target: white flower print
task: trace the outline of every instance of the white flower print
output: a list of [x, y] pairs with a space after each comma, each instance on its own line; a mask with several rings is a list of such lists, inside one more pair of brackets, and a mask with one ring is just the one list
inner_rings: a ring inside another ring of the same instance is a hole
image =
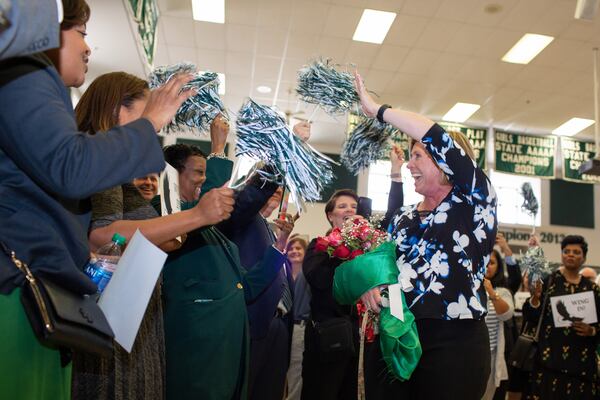
[[456, 318], [465, 319], [472, 319], [473, 317], [472, 313], [468, 306], [466, 299], [463, 294], [460, 294], [458, 298], [457, 302], [453, 302], [449, 304], [447, 308], [447, 316], [452, 319], [458, 319]]
[[423, 275], [425, 279], [429, 278], [433, 274], [436, 276], [446, 277], [449, 272], [449, 266], [447, 262], [448, 258], [447, 254], [439, 250], [431, 257], [430, 262], [426, 262], [423, 266], [419, 267], [418, 273]]
[[436, 209], [433, 221], [433, 223], [438, 224], [442, 224], [446, 222], [448, 215], [447, 217], [447, 212], [450, 208], [450, 204], [447, 202], [442, 202]]
[[405, 256], [403, 253], [397, 261], [397, 265], [399, 272], [398, 280], [401, 285], [403, 291], [411, 291], [414, 287], [410, 281], [417, 278], [417, 272], [413, 269], [411, 264], [405, 261]]
[[461, 235], [459, 231], [456, 229], [453, 233], [452, 237], [456, 244], [453, 248], [454, 253], [461, 253], [465, 251], [465, 249], [469, 244], [469, 237], [465, 234]]

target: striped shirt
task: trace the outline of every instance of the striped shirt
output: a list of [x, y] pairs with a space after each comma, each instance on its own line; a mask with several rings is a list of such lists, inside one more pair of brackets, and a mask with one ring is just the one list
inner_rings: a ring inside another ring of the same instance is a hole
[[498, 341], [498, 335], [500, 320], [498, 319], [496, 311], [491, 300], [488, 300], [488, 304], [487, 307], [488, 311], [485, 320], [488, 329], [490, 344], [490, 348], [492, 352], [496, 349]]

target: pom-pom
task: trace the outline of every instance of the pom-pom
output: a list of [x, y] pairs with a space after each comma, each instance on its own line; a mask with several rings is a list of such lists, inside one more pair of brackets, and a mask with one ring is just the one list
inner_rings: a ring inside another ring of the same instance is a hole
[[309, 65], [302, 68], [298, 74], [298, 80], [297, 93], [304, 102], [317, 105], [321, 107], [328, 113], [332, 115], [338, 115], [350, 110], [359, 102], [359, 98], [354, 86], [354, 76], [348, 72], [339, 71], [335, 69], [329, 60], [318, 60]]
[[237, 137], [236, 156], [243, 155], [271, 166], [275, 172], [271, 174], [260, 171], [264, 179], [286, 185], [294, 197], [298, 210], [304, 211], [303, 201], [315, 201], [320, 200], [323, 189], [332, 182], [334, 176], [330, 164], [331, 160], [300, 140], [290, 129], [283, 118], [270, 108], [259, 104], [249, 99], [242, 106], [237, 117], [236, 126]]
[[222, 114], [228, 120], [228, 115], [224, 106], [218, 93], [219, 83], [218, 74], [213, 72], [197, 73], [197, 69], [195, 65], [191, 63], [180, 63], [170, 66], [164, 66], [158, 67], [149, 75], [149, 85], [151, 89], [159, 87], [167, 83], [175, 74], [182, 73], [194, 74], [194, 78], [183, 87], [184, 90], [189, 89], [195, 89], [197, 93], [193, 96], [189, 98], [182, 104], [171, 122], [165, 128], [167, 133], [174, 131], [183, 131], [192, 128], [196, 128], [201, 132], [209, 132], [211, 123], [218, 114]]
[[531, 185], [528, 181], [522, 184], [521, 191], [521, 195], [523, 196], [523, 200], [522, 209], [534, 218], [537, 214], [539, 209], [539, 205], [534, 193]]
[[530, 287], [550, 274], [551, 270], [549, 263], [546, 260], [542, 248], [538, 246], [534, 246], [529, 248], [525, 254], [521, 258], [520, 265], [521, 263], [521, 269], [528, 274], [528, 279]]
[[388, 124], [383, 124], [373, 118], [369, 118], [361, 115], [360, 119], [348, 138], [344, 143], [340, 160], [349, 171], [356, 175], [363, 169], [368, 167], [371, 163], [381, 159], [386, 148], [386, 143], [388, 139], [394, 135], [399, 134], [399, 130]]

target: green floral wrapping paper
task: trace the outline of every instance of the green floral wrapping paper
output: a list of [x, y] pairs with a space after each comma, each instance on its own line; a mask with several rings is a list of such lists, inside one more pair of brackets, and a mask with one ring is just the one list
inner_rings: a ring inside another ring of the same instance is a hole
[[[377, 286], [398, 283], [398, 270], [396, 266], [395, 244], [391, 242], [386, 242], [374, 250], [343, 263], [336, 270], [334, 277], [333, 293], [336, 300], [341, 304], [353, 304], [357, 302], [362, 294]], [[383, 307], [380, 314], [379, 331], [382, 354], [389, 370], [400, 380], [408, 380], [416, 367], [421, 356], [422, 352], [414, 317], [406, 305], [403, 294], [401, 291], [404, 322], [391, 315], [389, 307]]]

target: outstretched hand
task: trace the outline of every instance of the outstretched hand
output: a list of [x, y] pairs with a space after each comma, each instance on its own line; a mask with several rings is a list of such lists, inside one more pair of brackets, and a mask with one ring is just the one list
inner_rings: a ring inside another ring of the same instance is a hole
[[372, 97], [367, 91], [365, 87], [363, 79], [357, 71], [355, 71], [355, 87], [358, 95], [360, 99], [361, 105], [362, 110], [365, 115], [372, 118], [376, 117], [377, 113], [379, 109], [380, 105], [376, 103]]
[[193, 75], [189, 74], [179, 74], [174, 76], [164, 85], [150, 92], [149, 97], [141, 117], [149, 120], [157, 133], [172, 120], [178, 110], [185, 100], [197, 93], [194, 89], [189, 89], [183, 90], [184, 86], [193, 79]]

